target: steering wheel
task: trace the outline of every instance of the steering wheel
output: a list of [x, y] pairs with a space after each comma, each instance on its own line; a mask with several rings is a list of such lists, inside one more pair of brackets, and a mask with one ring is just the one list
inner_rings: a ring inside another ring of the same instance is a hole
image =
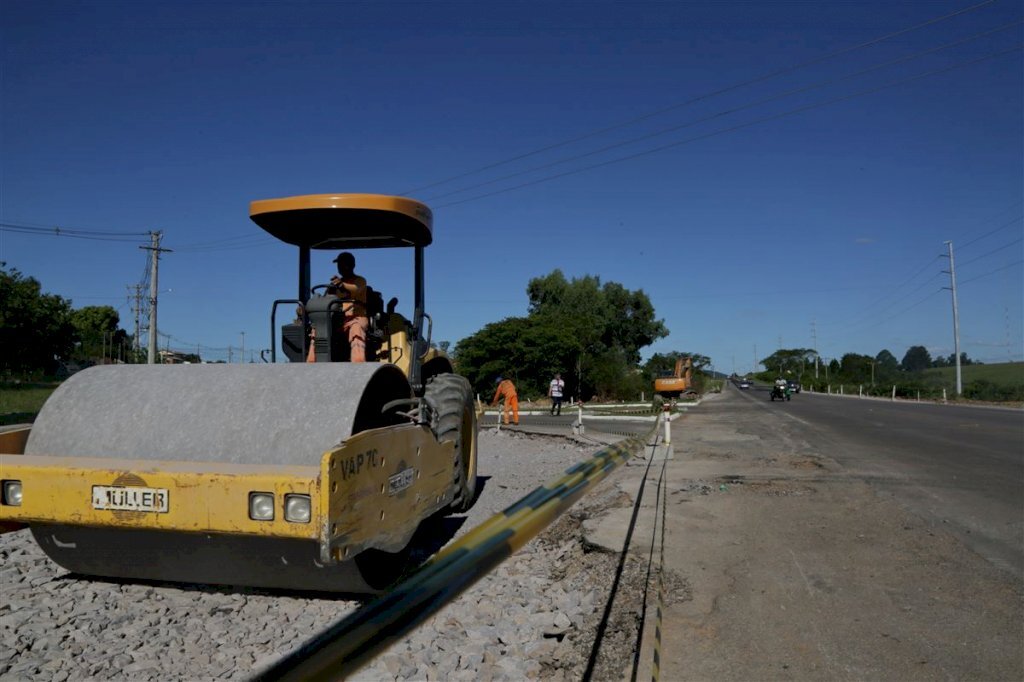
[[317, 294], [318, 290], [323, 290], [325, 294], [330, 293], [336, 295], [339, 299], [346, 300], [351, 300], [351, 294], [345, 289], [337, 287], [334, 285], [329, 283], [327, 284], [320, 284], [316, 285], [311, 288], [311, 294], [318, 295], [325, 295], [323, 294]]

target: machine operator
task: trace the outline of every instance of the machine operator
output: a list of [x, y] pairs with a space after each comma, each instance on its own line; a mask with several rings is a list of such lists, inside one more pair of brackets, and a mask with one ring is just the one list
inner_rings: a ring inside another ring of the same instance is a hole
[[[332, 276], [327, 292], [336, 295], [342, 301], [343, 321], [341, 330], [349, 342], [351, 362], [366, 362], [366, 338], [368, 327], [368, 320], [366, 307], [367, 289], [366, 280], [354, 272], [355, 258], [350, 252], [342, 252], [334, 260], [337, 265], [339, 275]], [[307, 362], [315, 361], [312, 343]]]

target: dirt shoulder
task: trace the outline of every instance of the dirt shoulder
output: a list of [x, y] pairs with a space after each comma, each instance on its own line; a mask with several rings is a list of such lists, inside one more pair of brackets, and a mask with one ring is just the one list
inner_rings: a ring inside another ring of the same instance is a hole
[[[892, 498], [876, 494], [867, 482], [850, 475], [787, 420], [772, 419], [766, 410], [746, 410], [726, 394], [677, 420], [673, 427], [675, 457], [667, 466], [666, 563], [671, 579], [661, 645], [661, 678], [671, 680], [827, 679], [832, 680], [893, 679], [910, 680], [949, 679], [1024, 680], [1024, 614], [1021, 583], [993, 566], [945, 531], [904, 510]], [[643, 652], [640, 679], [649, 674], [651, 654]], [[644, 471], [632, 466], [626, 474], [636, 484]], [[654, 494], [647, 494], [646, 515], [653, 518]], [[648, 623], [645, 649], [653, 640], [653, 622]], [[647, 488], [653, 487], [658, 472], [652, 469]]]

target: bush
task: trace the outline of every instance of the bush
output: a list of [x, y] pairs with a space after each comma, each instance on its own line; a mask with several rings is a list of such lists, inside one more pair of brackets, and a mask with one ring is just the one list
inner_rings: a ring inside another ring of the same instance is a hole
[[992, 401], [997, 402], [1024, 401], [1024, 385], [998, 385], [987, 380], [975, 380], [963, 386], [963, 397], [974, 400]]

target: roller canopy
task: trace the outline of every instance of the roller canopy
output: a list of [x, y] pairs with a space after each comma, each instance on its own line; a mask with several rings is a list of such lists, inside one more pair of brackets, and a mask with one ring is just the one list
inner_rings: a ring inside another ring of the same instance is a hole
[[405, 197], [369, 194], [322, 194], [253, 201], [250, 207], [250, 218], [274, 237], [288, 244], [315, 249], [332, 249], [426, 246], [432, 242], [432, 212], [426, 205]]
[[95, 367], [72, 376], [48, 399], [36, 420], [25, 449], [25, 454], [255, 464], [319, 465], [321, 455], [356, 432], [393, 423], [394, 418], [381, 416], [380, 407], [388, 401], [412, 396], [407, 379], [395, 366], [378, 363], [296, 363], [292, 364], [204, 365], [135, 365]]

